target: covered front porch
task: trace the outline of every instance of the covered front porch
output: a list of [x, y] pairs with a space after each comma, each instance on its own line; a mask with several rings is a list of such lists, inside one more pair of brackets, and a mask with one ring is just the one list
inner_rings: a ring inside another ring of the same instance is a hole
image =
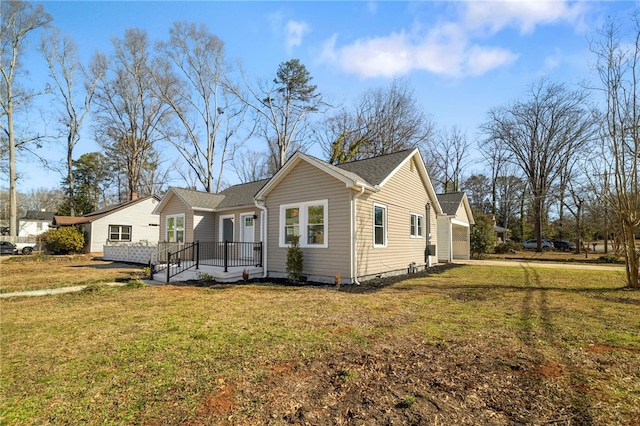
[[197, 241], [193, 243], [171, 243], [163, 242], [159, 243], [157, 252], [150, 261], [151, 274], [154, 280], [164, 282], [197, 280], [205, 278], [219, 282], [232, 282], [263, 276], [263, 246], [261, 242], [253, 243], [227, 241], [221, 242], [201, 242]]

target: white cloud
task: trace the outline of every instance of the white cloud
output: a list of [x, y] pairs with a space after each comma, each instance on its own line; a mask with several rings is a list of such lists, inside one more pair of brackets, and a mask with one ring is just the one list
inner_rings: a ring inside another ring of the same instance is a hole
[[302, 44], [302, 39], [305, 34], [309, 32], [309, 27], [307, 23], [303, 21], [297, 21], [289, 20], [285, 26], [285, 33], [286, 39], [285, 43], [287, 52], [291, 52], [293, 48]]
[[325, 44], [322, 57], [324, 61], [336, 62], [345, 72], [366, 77], [392, 77], [406, 74], [414, 70], [422, 70], [436, 74], [460, 77], [467, 75], [479, 75], [490, 70], [513, 62], [518, 56], [504, 49], [494, 48], [486, 48], [476, 45], [470, 46], [467, 39], [457, 26], [449, 24], [433, 28], [424, 36], [415, 36], [404, 32], [394, 33], [389, 36], [357, 40], [352, 44], [336, 49], [337, 36], [335, 35]]
[[365, 77], [388, 77], [402, 75], [417, 70], [453, 77], [478, 76], [497, 68], [509, 65], [518, 60], [518, 54], [500, 46], [487, 46], [480, 43], [506, 27], [515, 28], [522, 34], [533, 32], [537, 26], [562, 22], [578, 27], [582, 24], [587, 7], [582, 3], [572, 3], [561, 1], [533, 1], [484, 2], [480, 1], [463, 2], [457, 5], [458, 17], [442, 21], [428, 27], [417, 22], [411, 32], [402, 31], [383, 36], [357, 39], [350, 44], [340, 47], [335, 34], [325, 43], [321, 60], [334, 63], [345, 72]]
[[589, 6], [585, 3], [554, 0], [535, 0], [531, 1], [514, 0], [501, 2], [489, 1], [475, 1], [464, 3], [464, 21], [467, 28], [482, 29], [493, 34], [507, 27], [515, 27], [523, 34], [532, 33], [538, 25], [542, 25], [563, 22], [573, 25], [578, 28], [582, 26], [584, 16]]

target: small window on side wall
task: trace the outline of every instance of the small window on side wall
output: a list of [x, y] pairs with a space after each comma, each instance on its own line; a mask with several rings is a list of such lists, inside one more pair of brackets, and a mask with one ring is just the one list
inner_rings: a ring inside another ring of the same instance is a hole
[[410, 218], [410, 233], [411, 237], [416, 238], [420, 238], [424, 236], [423, 229], [424, 218], [423, 215], [411, 213]]
[[131, 242], [131, 226], [123, 225], [109, 225], [109, 240], [115, 242]]
[[374, 204], [374, 247], [386, 247], [387, 243], [387, 207], [383, 205]]

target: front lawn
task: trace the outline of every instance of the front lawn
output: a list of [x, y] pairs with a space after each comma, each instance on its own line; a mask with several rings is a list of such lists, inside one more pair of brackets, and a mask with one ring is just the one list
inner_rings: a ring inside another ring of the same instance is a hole
[[506, 267], [458, 266], [427, 277], [409, 279], [372, 292], [354, 293], [329, 287], [297, 287], [266, 285], [169, 286], [110, 288], [92, 287], [86, 291], [66, 295], [1, 300], [2, 359], [0, 417], [2, 424], [386, 424], [634, 424], [640, 416], [640, 292], [624, 291], [624, 273]]
[[144, 276], [143, 266], [103, 260], [86, 255], [80, 255], [56, 256], [35, 254], [27, 256], [22, 255], [18, 256], [0, 258], [0, 293], [15, 292], [85, 285], [90, 285], [117, 281], [124, 282]]

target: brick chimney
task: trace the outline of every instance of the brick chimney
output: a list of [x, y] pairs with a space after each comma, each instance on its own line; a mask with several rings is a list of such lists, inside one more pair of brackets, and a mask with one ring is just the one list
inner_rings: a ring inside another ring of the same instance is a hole
[[131, 195], [131, 200], [134, 201], [132, 200], [137, 200], [138, 198], [138, 196], [137, 192], [133, 192]]

